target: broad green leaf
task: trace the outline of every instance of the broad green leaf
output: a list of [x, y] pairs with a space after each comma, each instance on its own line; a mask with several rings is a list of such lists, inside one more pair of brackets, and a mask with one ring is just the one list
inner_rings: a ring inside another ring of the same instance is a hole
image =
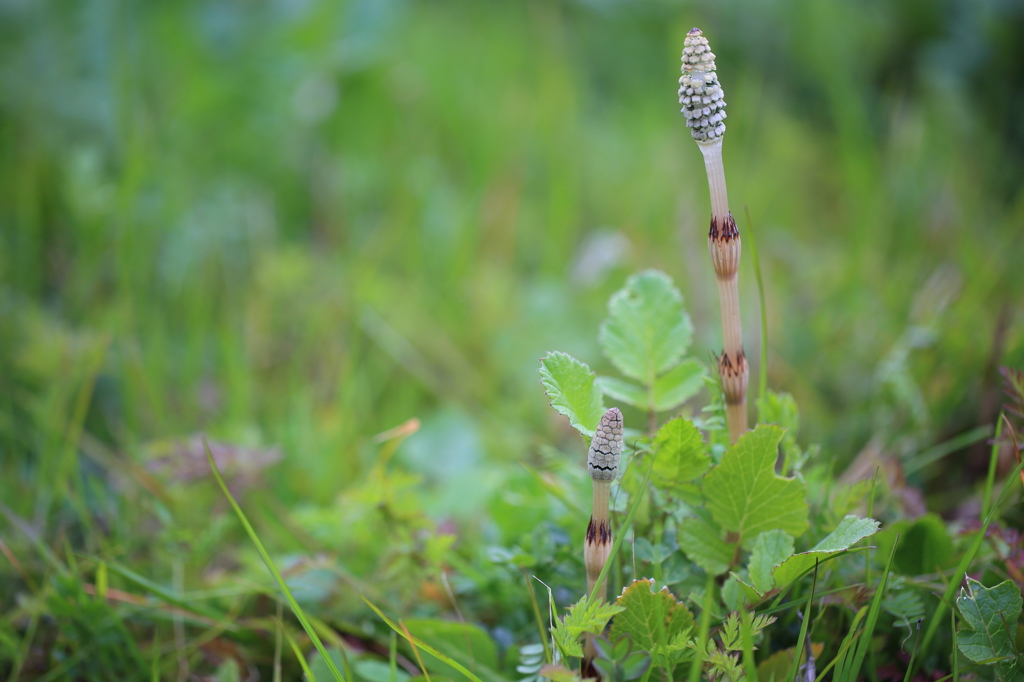
[[690, 612], [666, 587], [655, 593], [651, 591], [655, 580], [640, 579], [625, 588], [615, 603], [624, 610], [616, 616], [611, 628], [610, 640], [615, 641], [627, 634], [635, 647], [652, 653], [654, 667], [669, 665], [678, 660], [678, 653], [685, 648], [686, 638], [694, 627], [694, 618]]
[[703, 386], [706, 369], [698, 360], [688, 358], [655, 380], [653, 390], [656, 411], [666, 411], [675, 408], [697, 393]]
[[587, 437], [592, 437], [595, 429], [605, 411], [601, 391], [595, 384], [595, 376], [588, 366], [565, 353], [556, 351], [547, 354], [541, 361], [540, 371], [542, 383], [554, 409], [568, 418], [571, 425]]
[[624, 288], [614, 294], [609, 301], [609, 316], [601, 325], [599, 341], [605, 354], [622, 373], [648, 386], [653, 385], [656, 377], [676, 364], [690, 343], [693, 329], [689, 318], [682, 308], [682, 297], [668, 276], [663, 273], [651, 270], [629, 277]]
[[794, 538], [783, 530], [775, 529], [759, 534], [754, 543], [749, 562], [748, 569], [753, 586], [763, 594], [772, 589], [774, 582], [772, 574], [776, 566], [792, 555], [794, 551]]
[[702, 476], [709, 468], [711, 460], [705, 449], [702, 435], [692, 421], [682, 418], [676, 418], [663, 425], [656, 434], [654, 442], [656, 453], [651, 479], [659, 489], [676, 493], [684, 483]]
[[704, 478], [703, 489], [708, 508], [715, 519], [724, 529], [738, 533], [742, 544], [750, 542], [759, 534], [767, 530], [781, 529], [795, 536], [801, 535], [808, 526], [808, 506], [806, 500], [806, 486], [801, 480], [781, 478], [775, 474], [774, 467], [778, 452], [778, 446], [784, 432], [781, 427], [769, 425], [759, 425], [756, 429], [743, 435], [723, 456], [720, 464], [712, 469]]
[[[778, 651], [760, 662], [757, 667], [757, 682], [786, 682], [788, 673], [791, 669], [795, 652], [795, 647]], [[811, 647], [813, 658], [819, 659], [824, 649], [824, 645], [820, 643], [812, 643]], [[799, 665], [803, 665], [806, 661], [806, 646], [800, 657]]]
[[912, 521], [904, 520], [890, 525], [876, 538], [876, 543], [882, 556], [890, 551], [898, 533], [900, 539], [893, 560], [893, 567], [896, 572], [905, 575], [917, 575], [933, 573], [938, 569], [944, 569], [956, 564], [957, 556], [946, 525], [941, 518], [934, 514], [927, 514]]
[[735, 549], [735, 545], [722, 538], [721, 530], [711, 522], [699, 517], [690, 517], [683, 520], [678, 527], [677, 535], [680, 548], [690, 560], [712, 575], [719, 575], [727, 571], [732, 560]]
[[[473, 672], [484, 681], [500, 679], [497, 647], [492, 638], [480, 627], [472, 624], [436, 619], [410, 619], [403, 622], [410, 633]], [[464, 676], [454, 667], [437, 659], [426, 657], [424, 663], [432, 673], [460, 680]]]
[[775, 588], [783, 589], [814, 566], [816, 560], [823, 561], [836, 554], [846, 550], [860, 540], [877, 532], [879, 525], [877, 521], [869, 518], [862, 519], [851, 515], [844, 517], [835, 530], [823, 539], [810, 551], [794, 555], [782, 562], [773, 572]]
[[641, 387], [621, 379], [601, 376], [596, 379], [598, 386], [604, 395], [638, 408], [648, 410], [650, 401], [648, 391]]
[[956, 637], [957, 646], [972, 661], [978, 662], [997, 657], [1012, 657], [995, 665], [997, 679], [1005, 682], [1024, 679], [1024, 661], [1016, 649], [1017, 622], [1022, 611], [1022, 598], [1020, 589], [1010, 579], [991, 588], [985, 587], [979, 582], [967, 577], [967, 588], [961, 590], [957, 605], [968, 627], [957, 632]]

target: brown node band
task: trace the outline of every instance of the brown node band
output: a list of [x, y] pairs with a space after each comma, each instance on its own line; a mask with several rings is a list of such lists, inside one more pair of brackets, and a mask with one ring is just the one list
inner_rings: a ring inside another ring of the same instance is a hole
[[734, 219], [730, 212], [720, 221], [718, 216], [712, 215], [709, 231], [709, 239], [716, 241], [728, 241], [739, 238], [739, 232]]
[[612, 532], [607, 520], [602, 520], [598, 522], [591, 516], [586, 535], [587, 544], [602, 545], [606, 545], [610, 543], [612, 538]]
[[744, 403], [749, 379], [749, 369], [745, 353], [740, 349], [732, 359], [726, 351], [719, 356], [719, 370], [726, 402], [733, 405]]
[[708, 239], [709, 253], [717, 276], [721, 279], [728, 279], [736, 274], [741, 254], [741, 240], [733, 218], [730, 213], [726, 218], [720, 221], [717, 216], [712, 216]]

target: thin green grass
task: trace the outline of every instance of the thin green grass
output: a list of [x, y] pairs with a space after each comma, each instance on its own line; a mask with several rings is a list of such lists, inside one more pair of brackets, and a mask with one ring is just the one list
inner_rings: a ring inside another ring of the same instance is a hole
[[344, 682], [346, 681], [329, 656], [316, 631], [310, 623], [301, 607], [294, 598], [287, 584], [276, 567], [252, 526], [230, 492], [221, 476], [208, 445], [204, 437], [203, 443], [211, 470], [222, 492], [228, 500], [268, 569], [271, 573], [288, 602], [290, 607], [337, 681]]
[[859, 674], [865, 658], [870, 648], [874, 631], [881, 609], [882, 600], [884, 599], [886, 586], [900, 536], [897, 535], [874, 596], [866, 615], [864, 631], [853, 651], [853, 657], [849, 666], [843, 666], [842, 677], [837, 674], [834, 682], [854, 682]]
[[688, 682], [699, 682], [703, 668], [704, 658], [710, 633], [711, 614], [714, 607], [714, 597], [715, 579], [714, 575], [708, 575], [704, 590], [704, 600], [698, 627], [697, 646], [688, 674]]
[[987, 529], [996, 516], [1000, 507], [1011, 489], [1016, 487], [1018, 477], [1024, 466], [1024, 461], [1015, 467], [994, 503], [990, 506], [981, 527], [977, 532], [973, 541], [962, 557], [945, 591], [941, 597], [927, 629], [921, 645], [922, 654], [926, 654], [949, 605], [953, 603], [953, 597], [984, 540]]
[[408, 641], [426, 677], [428, 673], [419, 654], [420, 648], [435, 658], [451, 666], [463, 674], [473, 682], [482, 682], [479, 677], [459, 663], [409, 632], [405, 625], [399, 621], [397, 624], [389, 618], [369, 600], [363, 597], [365, 603], [395, 632]]
[[748, 208], [745, 204], [744, 208], [747, 220], [747, 231], [749, 247], [757, 285], [760, 307], [760, 332], [761, 336], [758, 391], [757, 400], [763, 399], [767, 390], [767, 381], [768, 329], [765, 291], [756, 244], [755, 232]]
[[990, 450], [990, 459], [986, 479], [983, 497], [982, 514], [983, 518], [987, 517], [991, 507], [992, 497], [1001, 443], [1001, 437], [1004, 417], [1004, 413], [1001, 411], [996, 421], [995, 433], [992, 446]]
[[805, 646], [807, 634], [811, 617], [811, 613], [818, 575], [818, 562], [816, 561], [813, 572], [813, 577], [810, 591], [805, 606], [801, 621], [801, 625], [794, 651], [793, 661], [789, 672], [786, 677], [789, 682], [795, 682], [800, 666], [800, 661], [805, 655]]
[[754, 680], [758, 679], [754, 654], [754, 645], [751, 627], [752, 612], [742, 605], [741, 614], [741, 631], [742, 653], [743, 663], [747, 679]]
[[911, 671], [914, 669], [921, 637], [921, 621], [918, 619], [916, 630], [917, 631], [915, 639], [913, 651], [907, 668], [903, 682], [910, 682], [911, 678]]

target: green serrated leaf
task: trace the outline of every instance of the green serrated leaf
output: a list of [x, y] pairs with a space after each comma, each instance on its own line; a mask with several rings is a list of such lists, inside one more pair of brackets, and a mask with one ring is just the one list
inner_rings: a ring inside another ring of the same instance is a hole
[[695, 394], [703, 387], [706, 370], [703, 364], [693, 358], [688, 358], [655, 380], [653, 390], [656, 411], [665, 411], [670, 410], [680, 405]]
[[595, 376], [588, 366], [565, 353], [556, 351], [547, 354], [541, 361], [540, 373], [545, 391], [554, 409], [568, 418], [571, 425], [587, 437], [592, 437], [595, 429], [605, 411], [601, 391], [595, 384]]
[[722, 625], [719, 635], [722, 643], [723, 648], [727, 651], [736, 650], [739, 638], [739, 616], [737, 612], [733, 611]]
[[806, 484], [799, 480], [781, 478], [773, 470], [784, 431], [781, 427], [769, 425], [758, 425], [756, 429], [743, 435], [723, 456], [721, 463], [710, 471], [704, 479], [703, 488], [708, 507], [715, 519], [724, 529], [738, 533], [742, 544], [752, 541], [759, 534], [767, 530], [781, 529], [798, 538], [808, 527], [808, 507], [806, 499]]
[[605, 354], [622, 373], [648, 386], [653, 385], [656, 377], [676, 364], [690, 343], [693, 330], [692, 323], [682, 307], [682, 297], [668, 276], [660, 272], [651, 270], [629, 277], [624, 288], [614, 294], [609, 301], [609, 316], [601, 325], [599, 341]]
[[708, 470], [711, 462], [710, 456], [706, 453], [702, 435], [692, 421], [682, 418], [676, 418], [663, 425], [655, 436], [654, 445], [656, 449], [656, 456], [651, 478], [655, 485], [660, 489], [678, 494], [685, 483], [701, 476]]
[[647, 410], [650, 400], [648, 391], [641, 387], [621, 379], [599, 376], [596, 380], [598, 386], [604, 395], [638, 408]]
[[583, 653], [579, 639], [584, 633], [600, 634], [613, 616], [621, 612], [622, 608], [614, 604], [608, 604], [601, 601], [590, 601], [589, 595], [585, 595], [577, 603], [570, 606], [565, 616], [551, 629], [554, 641], [564, 656], [582, 657]]
[[972, 661], [978, 662], [997, 657], [1009, 658], [994, 665], [997, 679], [1003, 681], [1024, 679], [1024, 663], [1016, 648], [1017, 623], [1022, 609], [1021, 591], [1010, 579], [991, 588], [985, 587], [979, 582], [967, 577], [967, 588], [962, 590], [956, 604], [968, 627], [956, 633], [957, 647]]
[[653, 666], [658, 667], [670, 665], [678, 661], [678, 654], [684, 650], [687, 635], [694, 627], [694, 620], [690, 611], [665, 588], [655, 593], [651, 591], [654, 584], [653, 580], [641, 579], [635, 581], [622, 592], [615, 603], [623, 609], [613, 622], [610, 635], [612, 642], [627, 634], [636, 648], [653, 653]]
[[776, 567], [794, 553], [794, 538], [789, 534], [779, 529], [775, 529], [759, 534], [755, 540], [749, 562], [748, 569], [753, 586], [762, 594], [766, 593], [771, 590], [774, 584], [773, 572]]
[[690, 560], [712, 575], [719, 575], [728, 570], [735, 550], [735, 545], [726, 541], [722, 536], [722, 532], [715, 524], [700, 517], [690, 517], [683, 520], [678, 526], [677, 535], [680, 548]]
[[813, 548], [807, 552], [793, 555], [776, 567], [773, 573], [775, 588], [783, 589], [815, 565], [815, 561], [824, 561], [830, 557], [849, 548], [858, 541], [877, 532], [879, 525], [877, 521], [869, 518], [863, 519], [851, 515], [844, 517], [835, 530], [823, 539]]

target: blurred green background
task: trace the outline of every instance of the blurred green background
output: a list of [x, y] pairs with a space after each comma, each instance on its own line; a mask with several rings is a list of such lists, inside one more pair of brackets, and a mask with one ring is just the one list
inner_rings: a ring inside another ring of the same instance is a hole
[[[201, 433], [235, 450], [238, 469], [281, 456], [245, 496], [276, 550], [342, 549], [351, 575], [367, 577], [395, 546], [362, 513], [386, 500], [425, 528], [451, 523], [460, 536], [506, 545], [547, 516], [546, 496], [517, 462], [545, 462], [552, 444], [582, 463], [582, 444], [547, 404], [535, 371], [545, 350], [563, 349], [606, 372], [595, 338], [607, 298], [636, 270], [660, 267], [676, 280], [696, 325], [695, 354], [705, 358], [721, 344], [717, 295], [705, 245], [709, 210], [703, 163], [675, 103], [679, 54], [686, 31], [698, 25], [711, 42], [730, 109], [724, 152], [731, 203], [741, 229], [755, 228], [767, 298], [770, 386], [793, 393], [802, 410], [802, 441], [823, 443], [822, 459], [842, 469], [871, 438], [894, 456], [908, 456], [994, 419], [999, 406], [998, 364], [1024, 366], [1024, 3], [999, 0], [629, 2], [613, 0], [494, 2], [367, 0], [185, 0], [174, 2], [0, 0], [0, 501], [0, 540], [29, 548], [14, 519], [54, 546], [104, 554], [168, 584], [178, 547], [190, 548], [178, 582], [193, 588], [239, 567], [223, 557], [245, 543], [208, 482], [148, 467], [170, 440]], [[980, 466], [964, 450], [917, 477], [941, 510], [956, 481]], [[747, 350], [758, 373], [760, 308], [748, 249], [740, 273]], [[414, 418], [423, 426], [392, 455], [407, 478], [375, 480], [374, 467], [392, 454], [376, 435]], [[0, 562], [0, 581], [23, 585], [13, 564]], [[411, 533], [419, 562], [434, 560]]]

